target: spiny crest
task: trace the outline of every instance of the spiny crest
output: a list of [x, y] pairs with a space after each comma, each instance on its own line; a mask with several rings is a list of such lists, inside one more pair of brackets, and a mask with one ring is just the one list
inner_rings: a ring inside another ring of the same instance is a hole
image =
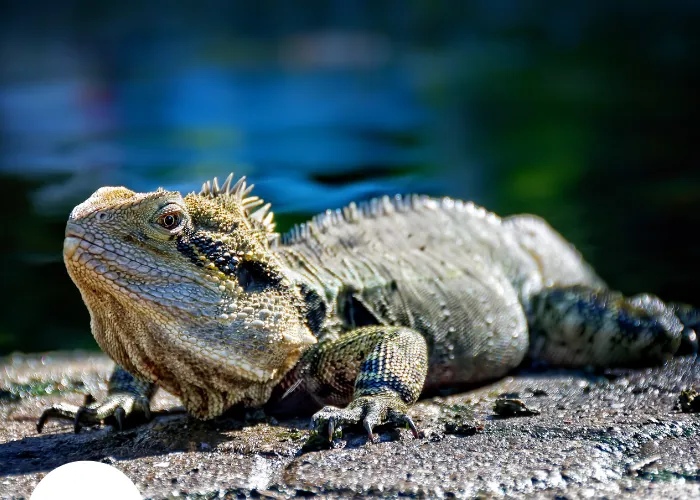
[[397, 195], [392, 198], [385, 196], [357, 203], [353, 202], [341, 209], [329, 210], [316, 215], [310, 221], [296, 225], [281, 237], [283, 244], [287, 245], [308, 239], [313, 229], [322, 231], [330, 227], [345, 223], [357, 223], [363, 219], [374, 218], [399, 212], [405, 212], [422, 208], [435, 201], [426, 196], [413, 194], [407, 196]]
[[232, 182], [235, 174], [231, 173], [220, 187], [216, 177], [211, 181], [207, 181], [203, 184], [199, 195], [210, 199], [223, 198], [225, 197], [233, 200], [243, 208], [247, 217], [256, 225], [263, 228], [267, 235], [268, 240], [271, 244], [276, 242], [279, 236], [275, 231], [276, 224], [274, 221], [274, 214], [270, 211], [271, 207], [270, 203], [265, 204], [264, 200], [256, 196], [250, 196], [255, 184], [248, 185], [245, 176], [240, 177], [233, 185]]
[[387, 216], [399, 213], [415, 212], [425, 210], [452, 210], [468, 213], [472, 216], [484, 218], [494, 223], [500, 223], [498, 217], [473, 203], [456, 200], [446, 197], [439, 199], [431, 198], [424, 195], [411, 194], [406, 196], [398, 195], [393, 197], [385, 196], [368, 200], [357, 204], [353, 202], [341, 209], [328, 210], [313, 217], [311, 221], [296, 225], [281, 237], [283, 245], [289, 245], [308, 239], [314, 230], [322, 232], [337, 225], [358, 223], [363, 220]]

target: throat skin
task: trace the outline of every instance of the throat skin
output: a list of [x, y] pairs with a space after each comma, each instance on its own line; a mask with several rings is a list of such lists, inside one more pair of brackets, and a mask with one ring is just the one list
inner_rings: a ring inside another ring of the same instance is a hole
[[[284, 373], [280, 372], [268, 380], [252, 380], [241, 375], [239, 370], [230, 368], [223, 360], [223, 356], [201, 355], [197, 350], [197, 338], [193, 336], [186, 341], [179, 340], [185, 338], [177, 330], [179, 326], [165, 317], [153, 317], [151, 309], [134, 307], [131, 303], [124, 304], [117, 298], [108, 294], [83, 292], [83, 297], [91, 316], [91, 329], [100, 348], [111, 356], [117, 364], [125, 369], [181, 398], [184, 406], [190, 414], [202, 419], [213, 418], [235, 404], [247, 406], [260, 406], [268, 400], [273, 388]], [[301, 350], [288, 361], [292, 366], [302, 353]]]

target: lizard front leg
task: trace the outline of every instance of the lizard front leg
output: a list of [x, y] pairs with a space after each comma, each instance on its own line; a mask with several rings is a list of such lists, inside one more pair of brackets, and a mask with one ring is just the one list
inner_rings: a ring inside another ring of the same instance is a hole
[[336, 340], [323, 343], [307, 354], [300, 364], [300, 372], [305, 388], [315, 399], [323, 404], [346, 405], [349, 401], [348, 407], [326, 406], [312, 417], [312, 424], [317, 433], [327, 435], [331, 440], [335, 430], [347, 425], [362, 425], [372, 441], [374, 427], [387, 422], [409, 425], [416, 437], [418, 433], [411, 419], [407, 414], [408, 407], [418, 399], [426, 377], [428, 364], [427, 346], [422, 334], [408, 328], [388, 326], [361, 327]]
[[102, 401], [93, 402], [91, 396], [86, 397], [86, 403], [81, 406], [65, 404], [59, 404], [46, 409], [42, 414], [37, 423], [37, 432], [41, 432], [47, 420], [54, 418], [73, 420], [74, 424], [74, 430], [77, 434], [83, 425], [98, 425], [104, 420], [113, 418], [120, 430], [122, 429], [126, 419], [130, 417], [135, 418], [141, 417], [149, 421], [151, 417], [150, 401], [157, 388], [155, 384], [136, 378], [118, 365], [114, 369], [109, 380], [107, 397]]

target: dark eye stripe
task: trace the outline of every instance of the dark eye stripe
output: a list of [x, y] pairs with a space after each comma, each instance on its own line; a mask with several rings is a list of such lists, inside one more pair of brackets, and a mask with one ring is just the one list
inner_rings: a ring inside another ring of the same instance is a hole
[[[207, 263], [213, 263], [220, 271], [229, 276], [235, 276], [241, 287], [247, 291], [258, 290], [278, 285], [282, 279], [278, 272], [259, 262], [243, 260], [228, 248], [223, 242], [215, 240], [210, 236], [200, 232], [194, 233], [184, 233], [177, 238], [177, 248], [179, 252], [188, 258], [197, 266], [202, 267]], [[206, 260], [201, 259], [202, 255]]]
[[184, 235], [178, 238], [177, 247], [179, 251], [197, 265], [201, 267], [205, 264], [199, 257], [203, 254], [207, 261], [212, 263], [223, 273], [229, 275], [233, 275], [237, 268], [239, 262], [239, 258], [227, 249], [223, 243], [215, 240], [209, 236], [200, 233], [196, 233], [190, 236]]

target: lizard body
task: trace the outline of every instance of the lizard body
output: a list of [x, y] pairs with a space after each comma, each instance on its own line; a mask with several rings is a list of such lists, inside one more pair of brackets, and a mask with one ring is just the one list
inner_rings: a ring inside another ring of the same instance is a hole
[[90, 312], [92, 331], [101, 348], [117, 362], [107, 400], [78, 408], [59, 405], [43, 412], [38, 429], [51, 417], [75, 417], [76, 428], [114, 416], [120, 422], [133, 411], [148, 412], [149, 400], [157, 385], [179, 396], [188, 412], [200, 418], [214, 418], [236, 403], [251, 406], [279, 403], [280, 393], [294, 391], [326, 406], [312, 417], [316, 429], [332, 436], [335, 426], [362, 423], [370, 436], [375, 425], [388, 421], [414, 426], [406, 412], [422, 392], [498, 378], [517, 367], [527, 355], [560, 366], [649, 364], [665, 360], [684, 346], [696, 350], [695, 309], [667, 305], [649, 294], [628, 298], [609, 290], [573, 247], [542, 220], [532, 216], [498, 217], [468, 202], [419, 196], [384, 198], [319, 215], [279, 238], [268, 206], [254, 196], [243, 178], [233, 185], [231, 175], [222, 186], [206, 182], [199, 194], [162, 191], [139, 194], [123, 188], [102, 188], [72, 211], [66, 230], [64, 261]]

